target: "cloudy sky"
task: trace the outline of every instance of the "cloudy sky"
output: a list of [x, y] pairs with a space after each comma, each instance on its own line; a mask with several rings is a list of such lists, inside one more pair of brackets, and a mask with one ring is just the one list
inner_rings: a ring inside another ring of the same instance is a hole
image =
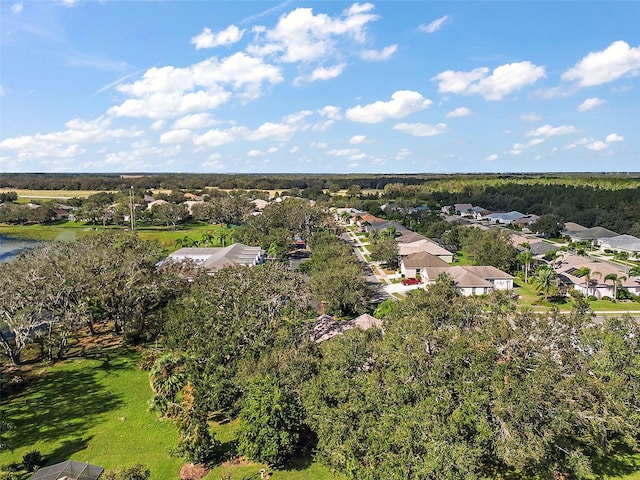
[[377, 2], [305, 1], [18, 1], [0, 0], [0, 172], [290, 172], [347, 173], [605, 171], [640, 171], [640, 2], [517, 1], [467, 2], [389, 1]]

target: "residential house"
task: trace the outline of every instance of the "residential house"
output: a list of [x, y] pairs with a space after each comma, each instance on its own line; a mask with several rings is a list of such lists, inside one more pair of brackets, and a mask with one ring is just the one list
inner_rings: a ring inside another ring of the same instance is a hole
[[449, 266], [445, 267], [429, 267], [424, 270], [423, 277], [425, 283], [434, 284], [440, 274], [445, 274], [450, 277], [461, 294], [465, 296], [487, 294], [494, 290], [504, 290], [513, 289], [513, 281], [514, 277], [509, 274], [491, 266]]
[[160, 199], [159, 200], [155, 200], [147, 204], [147, 210], [150, 210], [154, 208], [155, 206], [168, 203], [166, 200]]
[[566, 222], [564, 225], [564, 230], [560, 233], [564, 236], [569, 236], [574, 233], [577, 233], [588, 229], [585, 227], [577, 223], [573, 222]]
[[529, 226], [537, 221], [540, 217], [537, 215], [533, 214], [529, 214], [515, 220], [510, 223], [522, 229], [529, 227]]
[[600, 239], [614, 237], [619, 236], [619, 234], [617, 233], [602, 227], [593, 227], [580, 231], [572, 232], [568, 235], [572, 241], [581, 242], [585, 241], [589, 241], [594, 242]]
[[256, 211], [262, 211], [268, 204], [269, 206], [269, 202], [259, 198], [251, 201], [252, 205], [253, 204]]
[[500, 224], [509, 225], [522, 218], [528, 216], [516, 211], [512, 211], [507, 213], [502, 212], [490, 214], [483, 218], [488, 219], [490, 223], [495, 224]]
[[452, 263], [454, 259], [454, 254], [444, 248], [434, 241], [418, 234], [410, 232], [396, 239], [398, 243], [398, 253], [400, 257], [405, 257], [414, 253], [425, 252], [439, 258], [448, 263]]
[[193, 206], [197, 204], [204, 204], [205, 202], [201, 200], [200, 201], [194, 200], [189, 200], [182, 203], [185, 205], [185, 206], [189, 215], [193, 215], [192, 210]]
[[474, 219], [479, 220], [483, 219], [483, 218], [492, 213], [492, 212], [482, 207], [478, 206], [474, 206], [471, 210], [471, 215]]
[[407, 277], [413, 277], [422, 276], [422, 272], [427, 268], [434, 267], [441, 267], [448, 268], [450, 265], [440, 258], [424, 251], [413, 253], [401, 258], [400, 265], [400, 272]]
[[598, 239], [598, 244], [602, 250], [608, 249], [620, 252], [627, 252], [630, 256], [634, 256], [638, 257], [640, 254], [640, 238], [626, 234], [617, 236]]
[[234, 265], [253, 266], [263, 263], [266, 257], [264, 251], [259, 247], [248, 246], [240, 243], [235, 243], [225, 247], [181, 248], [170, 254], [167, 259], [179, 262], [189, 260], [193, 261], [197, 266], [207, 271], [207, 273], [212, 274], [225, 267]]
[[371, 328], [377, 328], [383, 330], [382, 321], [370, 315], [366, 314], [361, 315], [350, 321], [339, 321], [327, 314], [321, 314], [314, 323], [311, 338], [313, 342], [320, 343], [330, 339], [338, 335], [342, 335], [347, 331], [356, 328], [364, 330]]
[[[619, 266], [611, 262], [603, 261], [595, 261], [589, 258], [572, 254], [567, 252], [563, 252], [552, 266], [559, 276], [563, 284], [574, 288], [586, 296], [594, 295], [597, 299], [605, 296], [613, 298], [614, 294], [614, 288], [613, 281], [604, 279], [607, 275], [614, 274], [623, 279], [621, 282], [621, 286], [627, 289], [632, 295], [640, 295], [640, 277], [629, 276], [625, 270]], [[590, 281], [587, 284], [587, 275], [583, 269], [585, 267], [589, 269], [588, 279]]]

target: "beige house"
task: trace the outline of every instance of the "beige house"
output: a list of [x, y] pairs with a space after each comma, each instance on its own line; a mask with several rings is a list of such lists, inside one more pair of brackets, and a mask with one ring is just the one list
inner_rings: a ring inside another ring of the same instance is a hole
[[410, 254], [408, 256], [401, 258], [400, 265], [400, 270], [403, 275], [407, 277], [411, 277], [422, 276], [425, 269], [432, 267], [442, 267], [446, 268], [450, 265], [440, 258], [423, 251]]
[[445, 249], [432, 240], [412, 232], [411, 233], [397, 238], [399, 256], [404, 257], [417, 253], [428, 253], [448, 263], [452, 263], [454, 259], [454, 254], [451, 252]]
[[456, 287], [462, 295], [466, 296], [487, 294], [494, 290], [508, 290], [513, 289], [513, 283], [514, 277], [509, 274], [491, 266], [449, 266], [445, 267], [431, 267], [424, 270], [423, 278], [427, 284], [434, 284], [440, 274], [447, 274], [453, 281]]

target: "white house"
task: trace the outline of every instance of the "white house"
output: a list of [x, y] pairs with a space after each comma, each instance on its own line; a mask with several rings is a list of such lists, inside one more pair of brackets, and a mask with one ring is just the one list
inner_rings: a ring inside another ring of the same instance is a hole
[[598, 244], [602, 250], [608, 249], [623, 252], [627, 252], [631, 256], [635, 255], [636, 256], [640, 255], [640, 238], [626, 234], [612, 237], [602, 238], [598, 239]]
[[234, 265], [253, 266], [263, 263], [265, 259], [265, 252], [259, 247], [248, 246], [240, 243], [235, 243], [226, 247], [190, 248], [181, 248], [170, 254], [166, 260], [180, 261], [191, 260], [198, 266], [202, 268], [211, 274], [225, 267]]

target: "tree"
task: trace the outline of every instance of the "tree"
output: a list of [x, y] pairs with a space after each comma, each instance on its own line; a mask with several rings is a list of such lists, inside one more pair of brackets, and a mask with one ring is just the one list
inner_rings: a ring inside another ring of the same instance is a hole
[[163, 415], [170, 416], [175, 416], [178, 410], [178, 395], [185, 385], [186, 381], [185, 362], [183, 356], [172, 353], [168, 353], [159, 357], [155, 362], [150, 371], [150, 383], [154, 396], [150, 403], [153, 408], [159, 411]]
[[536, 222], [532, 223], [530, 227], [531, 231], [535, 232], [544, 236], [545, 237], [558, 237], [560, 233], [564, 228], [564, 223], [561, 217], [555, 214], [545, 214], [540, 216]]
[[547, 299], [558, 292], [558, 277], [555, 271], [547, 266], [542, 266], [537, 269], [532, 281], [534, 286], [537, 291], [543, 294], [545, 299]]
[[625, 251], [619, 251], [614, 254], [615, 258], [623, 264], [625, 269], [625, 273], [628, 273], [629, 266], [628, 262], [629, 256], [629, 252]]
[[211, 436], [207, 420], [207, 412], [202, 404], [197, 391], [190, 382], [184, 388], [182, 400], [182, 407], [176, 419], [176, 424], [178, 428], [179, 434], [178, 442], [175, 451], [176, 454], [181, 456], [188, 462], [193, 464], [198, 463], [205, 463], [211, 459], [214, 451], [218, 444], [214, 437]]
[[155, 224], [163, 224], [167, 226], [172, 226], [174, 230], [178, 223], [187, 217], [188, 212], [184, 204], [164, 203], [160, 204], [156, 205], [151, 209], [152, 218]]
[[254, 460], [264, 462], [274, 466], [284, 465], [300, 448], [299, 444], [303, 427], [303, 409], [296, 395], [286, 387], [281, 386], [275, 378], [267, 374], [256, 377], [251, 383], [248, 392], [243, 401], [243, 406], [240, 415], [243, 421], [240, 428], [238, 449], [240, 453]]
[[470, 228], [465, 231], [462, 241], [463, 249], [468, 252], [471, 259], [475, 265], [486, 265], [493, 266], [507, 272], [512, 272], [516, 261], [516, 251], [512, 244], [510, 234], [504, 230], [494, 229], [486, 231]]
[[370, 246], [369, 247], [370, 254], [373, 261], [378, 261], [383, 263], [390, 269], [396, 269], [398, 266], [398, 247], [394, 238], [389, 236], [383, 236]]
[[147, 466], [140, 464], [135, 464], [129, 466], [106, 470], [104, 476], [105, 480], [148, 480], [150, 477], [150, 471]]
[[525, 273], [525, 283], [528, 283], [528, 275], [531, 265], [533, 258], [530, 248], [527, 248], [516, 256], [517, 261], [524, 267]]
[[604, 276], [604, 281], [611, 280], [614, 287], [614, 291], [613, 300], [615, 301], [618, 297], [617, 292], [618, 294], [618, 288], [622, 286], [622, 282], [627, 279], [627, 277], [623, 275], [618, 275], [614, 273], [611, 273]]
[[601, 273], [597, 271], [593, 271], [588, 267], [585, 266], [578, 269], [574, 274], [576, 276], [581, 278], [584, 277], [586, 296], [589, 296], [589, 291], [591, 284], [591, 278], [594, 276], [601, 276]]

